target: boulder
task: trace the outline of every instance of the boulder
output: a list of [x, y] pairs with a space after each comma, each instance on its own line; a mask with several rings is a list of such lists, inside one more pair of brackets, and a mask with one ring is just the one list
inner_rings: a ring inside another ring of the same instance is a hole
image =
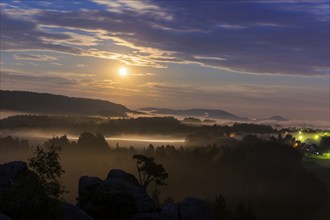
[[96, 219], [104, 220], [109, 219], [155, 220], [213, 220], [214, 216], [213, 212], [206, 202], [196, 198], [186, 198], [182, 201], [176, 204], [167, 204], [162, 207], [161, 211], [157, 211], [154, 203], [144, 190], [139, 184], [137, 180], [133, 175], [121, 170], [116, 169], [110, 171], [104, 181], [96, 177], [90, 177], [84, 176], [79, 179], [79, 196], [77, 206], [83, 209], [89, 215]]
[[169, 220], [179, 220], [179, 206], [176, 204], [166, 204], [162, 206], [161, 213], [164, 219]]
[[79, 180], [78, 191], [79, 196], [81, 193], [83, 194], [87, 192], [91, 191], [96, 188], [101, 184], [102, 184], [102, 180], [100, 178], [96, 177], [81, 176]]
[[65, 203], [63, 202], [61, 207], [62, 213], [63, 218], [67, 220], [93, 220], [93, 218], [86, 214], [87, 213], [77, 207], [72, 205], [68, 203]]
[[21, 161], [12, 161], [14, 162], [3, 163], [5, 164], [0, 164], [0, 193], [4, 190], [9, 187], [14, 183], [18, 181], [21, 177], [26, 175], [28, 172], [28, 168], [26, 163]]
[[5, 215], [1, 213], [0, 214], [0, 220], [12, 220], [12, 219]]
[[128, 181], [128, 182], [137, 186], [141, 186], [140, 185], [138, 181], [135, 176], [122, 170], [118, 169], [112, 169], [108, 174], [106, 180], [110, 179], [117, 178]]
[[[35, 185], [39, 183], [39, 179], [37, 175], [32, 171], [28, 169], [28, 167], [26, 163], [21, 161], [11, 161], [13, 162], [3, 163], [5, 164], [0, 164], [0, 198], [6, 193], [12, 190], [18, 186], [16, 185], [22, 185], [29, 183], [33, 185]], [[26, 186], [24, 187], [22, 186], [22, 190], [21, 193], [28, 191], [30, 188]]]
[[131, 195], [132, 198], [135, 202], [136, 207], [138, 211], [138, 212], [145, 213], [155, 211], [156, 207], [155, 208], [155, 204], [153, 201], [147, 194], [144, 188], [140, 187], [128, 182], [125, 180], [117, 178], [108, 178], [104, 183], [104, 184], [108, 190], [114, 194], [119, 194], [117, 193]]
[[90, 177], [84, 176], [79, 179], [79, 188], [78, 192], [79, 194], [77, 206], [83, 209], [88, 214], [96, 219], [120, 219], [129, 218], [138, 213], [143, 213], [154, 212], [156, 208], [154, 202], [147, 194], [143, 188], [139, 186], [138, 182], [134, 176], [121, 170], [114, 170], [109, 172], [107, 179], [103, 181], [96, 177]]
[[179, 219], [184, 220], [214, 220], [214, 215], [212, 210], [205, 201], [195, 198], [186, 198], [178, 204], [179, 208]]
[[164, 220], [164, 219], [160, 213], [140, 213], [135, 215], [130, 219], [135, 220]]
[[56, 208], [59, 201], [49, 198], [46, 191], [43, 190], [43, 186], [37, 174], [30, 170], [28, 168], [26, 163], [21, 161], [14, 161], [0, 165], [0, 196], [1, 212], [6, 215], [14, 219], [49, 219], [50, 216], [60, 216], [61, 212]]

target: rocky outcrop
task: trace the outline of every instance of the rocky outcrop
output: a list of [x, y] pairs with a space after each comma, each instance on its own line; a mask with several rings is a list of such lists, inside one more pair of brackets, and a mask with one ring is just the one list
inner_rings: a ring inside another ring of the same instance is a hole
[[132, 216], [131, 220], [166, 220], [161, 214], [156, 212], [157, 213], [140, 213], [136, 214], [133, 216]]
[[90, 177], [84, 176], [79, 179], [79, 197], [77, 206], [96, 219], [104, 220], [109, 219], [121, 219], [144, 220], [209, 220], [214, 219], [213, 213], [206, 202], [196, 198], [187, 198], [176, 204], [168, 204], [163, 206], [160, 211], [157, 211], [154, 203], [144, 190], [139, 184], [137, 180], [133, 175], [121, 170], [115, 169], [110, 171], [105, 180], [95, 177]]
[[49, 198], [46, 192], [42, 188], [41, 182], [37, 174], [30, 170], [25, 162], [19, 161], [14, 161], [0, 165], [0, 213], [0, 220], [14, 219], [18, 220], [23, 219], [59, 219], [62, 217], [69, 220], [94, 220], [82, 210], [74, 206], [55, 199]]
[[[29, 170], [26, 163], [19, 161], [12, 162], [0, 165], [0, 205], [5, 204], [5, 207], [0, 206], [0, 220], [6, 220], [11, 218], [16, 219], [46, 219], [50, 216], [58, 215], [69, 220], [100, 220], [117, 219], [140, 220], [208, 220], [214, 219], [212, 211], [204, 201], [194, 198], [187, 198], [176, 204], [168, 204], [157, 210], [155, 204], [132, 174], [116, 169], [111, 170], [108, 174], [105, 180], [95, 177], [82, 176], [79, 180], [79, 194], [77, 206], [49, 198], [41, 189], [38, 177], [35, 173]], [[53, 212], [56, 207], [61, 208], [57, 211]]]
[[145, 190], [140, 185], [138, 181], [135, 177], [135, 176], [131, 174], [121, 170], [115, 169], [117, 170], [111, 170], [108, 175], [106, 180], [104, 181], [104, 185], [108, 189], [112, 189], [113, 191], [112, 192], [116, 194], [117, 193], [128, 193], [128, 195], [132, 195], [133, 199], [135, 200], [137, 209], [139, 213], [144, 213], [151, 212], [155, 210], [155, 204], [152, 199], [148, 196]]
[[3, 164], [0, 165], [0, 193], [1, 193], [7, 190], [8, 188], [9, 187], [19, 180], [21, 177], [26, 176], [28, 172], [28, 168], [26, 163], [21, 161], [15, 161], [11, 162]]
[[0, 220], [13, 220], [7, 216], [6, 216], [1, 213], [0, 214]]
[[4, 164], [0, 164], [0, 211], [5, 215], [14, 219], [28, 219], [38, 215], [38, 214], [42, 215], [47, 211], [44, 211], [50, 200], [41, 188], [39, 179], [37, 175], [33, 172], [29, 170], [26, 163], [21, 161], [14, 161]]
[[161, 213], [164, 218], [164, 219], [168, 220], [172, 219], [170, 220], [179, 220], [179, 205], [177, 204], [166, 204], [162, 206]]
[[61, 206], [62, 214], [63, 218], [67, 220], [93, 220], [93, 218], [88, 215], [84, 211], [73, 205], [68, 203], [62, 203], [62, 208]]
[[213, 220], [214, 216], [213, 212], [210, 208], [207, 203], [199, 199], [195, 198], [185, 198], [184, 200], [176, 204], [169, 204], [163, 205], [160, 212], [148, 213], [137, 214], [133, 216], [132, 220]]
[[118, 169], [112, 169], [108, 174], [106, 179], [112, 179], [117, 178], [125, 180], [132, 184], [137, 185], [135, 186], [140, 186], [139, 182], [138, 181], [135, 176], [122, 170]]
[[148, 196], [143, 188], [139, 186], [138, 182], [134, 176], [121, 170], [111, 170], [104, 181], [96, 177], [90, 177], [84, 176], [80, 178], [78, 192], [79, 194], [77, 206], [81, 208], [96, 219], [114, 219], [129, 218], [138, 213], [150, 213], [155, 211], [155, 205], [151, 198]]
[[195, 198], [186, 198], [178, 204], [179, 210], [179, 219], [184, 220], [212, 220], [214, 219], [214, 215], [207, 203], [199, 199]]
[[195, 198], [185, 198], [184, 200], [176, 204], [167, 204], [162, 207], [161, 214], [163, 218], [163, 219], [170, 220], [213, 220], [214, 218], [214, 214], [212, 210], [205, 201]]

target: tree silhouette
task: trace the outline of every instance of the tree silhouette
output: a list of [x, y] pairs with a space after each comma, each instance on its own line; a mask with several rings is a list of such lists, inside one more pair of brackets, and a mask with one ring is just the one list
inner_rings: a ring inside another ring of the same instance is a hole
[[141, 186], [146, 190], [149, 184], [153, 182], [157, 185], [165, 185], [167, 184], [163, 181], [167, 178], [168, 178], [168, 174], [164, 168], [162, 164], [158, 164], [154, 162], [154, 158], [145, 156], [143, 155], [133, 155], [133, 159], [134, 159], [138, 160], [136, 164], [139, 176], [139, 181]]
[[53, 145], [47, 147], [47, 150], [38, 146], [37, 146], [35, 151], [34, 156], [28, 159], [28, 163], [31, 168], [38, 176], [40, 178], [43, 189], [44, 189], [49, 197], [58, 199], [65, 192], [64, 188], [65, 188], [62, 184], [60, 180], [61, 175], [65, 172], [62, 168], [59, 159], [59, 152], [61, 151], [61, 147]]
[[223, 196], [221, 195], [217, 196], [216, 195], [214, 203], [212, 204], [215, 215], [215, 219], [220, 220], [227, 220], [228, 218], [228, 211], [226, 206], [226, 202]]
[[244, 204], [240, 203], [239, 203], [234, 213], [232, 213], [232, 215], [231, 219], [234, 220], [257, 220], [257, 217], [255, 212], [253, 208], [250, 206], [249, 205], [245, 206]]

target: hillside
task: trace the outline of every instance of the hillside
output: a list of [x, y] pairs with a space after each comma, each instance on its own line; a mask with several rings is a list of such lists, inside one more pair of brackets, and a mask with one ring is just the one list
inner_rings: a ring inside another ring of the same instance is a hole
[[269, 120], [280, 121], [288, 121], [288, 119], [278, 115], [274, 115], [276, 116], [273, 116], [267, 119], [263, 119], [265, 120]]
[[248, 119], [233, 114], [222, 110], [210, 109], [196, 109], [178, 110], [162, 108], [143, 108], [138, 110], [143, 111], [147, 111], [156, 114], [173, 115], [177, 115], [189, 117], [205, 117], [217, 119], [223, 119], [239, 121], [245, 121]]
[[21, 91], [6, 91], [0, 90], [0, 110], [8, 110], [32, 113], [50, 114], [71, 115], [90, 115], [113, 116], [122, 117], [127, 116], [126, 113], [128, 112], [132, 112], [131, 110], [122, 105], [103, 100], [92, 99], [84, 98], [75, 98], [66, 96], [50, 94], [46, 93], [40, 93]]

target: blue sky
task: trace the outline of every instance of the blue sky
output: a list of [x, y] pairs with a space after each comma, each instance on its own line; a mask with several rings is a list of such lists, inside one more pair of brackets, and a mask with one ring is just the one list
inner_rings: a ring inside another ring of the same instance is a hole
[[[293, 119], [329, 120], [329, 1], [294, 1], [263, 1], [259, 0], [243, 1], [205, 1], [199, 0], [163, 1], [157, 0], [143, 1], [111, 0], [59, 1], [1, 1], [1, 89], [46, 92], [82, 97], [100, 98], [123, 104], [131, 108], [148, 107], [191, 108], [210, 108], [223, 109], [244, 116], [262, 118], [277, 114]], [[128, 76], [122, 77], [117, 73], [120, 67], [128, 68]]]

